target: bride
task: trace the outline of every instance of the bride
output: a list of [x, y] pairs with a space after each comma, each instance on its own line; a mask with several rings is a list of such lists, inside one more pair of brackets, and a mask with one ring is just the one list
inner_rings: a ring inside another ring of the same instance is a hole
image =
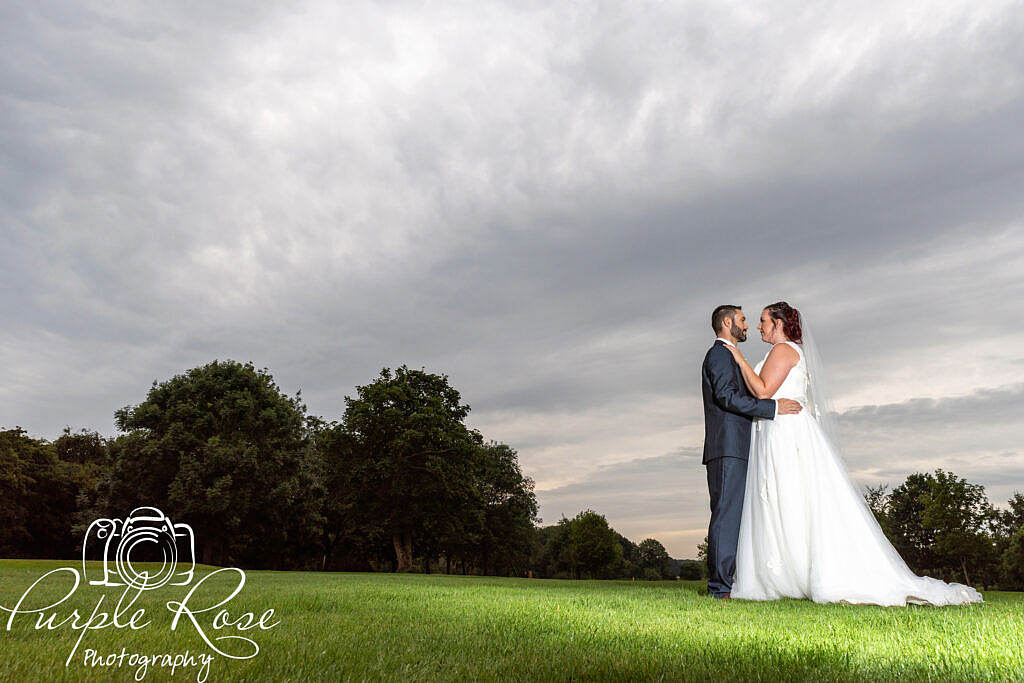
[[737, 360], [748, 388], [757, 398], [792, 398], [812, 409], [770, 420], [755, 418], [745, 488], [732, 597], [737, 599], [770, 600], [782, 598], [807, 598], [820, 603], [846, 602], [892, 606], [910, 603], [940, 605], [982, 602], [981, 594], [970, 586], [914, 575], [890, 543], [849, 476], [838, 452], [817, 351], [800, 313], [783, 301], [763, 309], [758, 327], [763, 341], [774, 345], [764, 359], [752, 369], [737, 348], [727, 347]]

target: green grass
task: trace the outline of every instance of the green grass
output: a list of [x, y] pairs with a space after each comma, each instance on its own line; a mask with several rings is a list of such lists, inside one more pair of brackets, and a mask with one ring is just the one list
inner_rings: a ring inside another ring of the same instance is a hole
[[[716, 601], [700, 593], [700, 582], [561, 581], [457, 576], [249, 571], [243, 591], [224, 607], [233, 615], [273, 608], [280, 625], [267, 631], [212, 631], [212, 612], [199, 617], [210, 636], [232, 633], [249, 636], [260, 645], [260, 655], [245, 661], [215, 657], [210, 668], [209, 681], [238, 680], [693, 680], [722, 679], [767, 680], [1021, 680], [1024, 676], [1024, 594], [987, 592], [985, 604], [972, 606], [884, 608], [785, 601], [766, 603]], [[80, 633], [67, 627], [51, 631], [34, 629], [35, 615], [19, 615], [7, 632], [7, 612], [0, 612], [0, 679], [13, 681], [134, 680], [135, 667], [87, 669], [82, 663], [86, 647], [102, 653], [212, 653], [188, 623], [171, 632], [166, 601], [182, 599], [187, 589], [167, 586], [144, 593], [131, 609], [144, 608], [152, 623], [142, 630], [108, 629], [87, 632], [70, 666], [63, 665]], [[0, 605], [12, 608], [25, 589], [45, 572], [69, 562], [0, 560]], [[87, 617], [104, 594], [103, 608], [113, 609], [121, 590], [83, 586], [55, 610], [62, 619], [76, 608]], [[73, 581], [60, 578], [33, 592], [33, 606], [51, 603], [65, 593]], [[235, 582], [222, 581], [195, 595], [196, 606], [207, 606], [228, 595]], [[144, 680], [196, 680], [197, 668], [179, 669], [175, 675], [151, 665]]]

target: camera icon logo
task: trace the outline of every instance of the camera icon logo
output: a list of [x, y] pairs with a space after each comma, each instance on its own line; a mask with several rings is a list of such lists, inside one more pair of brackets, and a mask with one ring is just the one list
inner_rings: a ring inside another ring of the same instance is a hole
[[[138, 507], [125, 520], [101, 518], [93, 521], [86, 532], [82, 547], [83, 577], [89, 578], [89, 585], [118, 586], [127, 585], [140, 590], [149, 590], [165, 585], [187, 585], [192, 581], [194, 570], [194, 536], [192, 528], [186, 524], [173, 524], [162, 511], [154, 507]], [[102, 550], [101, 575], [86, 566], [87, 551], [95, 554], [98, 549]], [[155, 571], [141, 563], [160, 564]]]

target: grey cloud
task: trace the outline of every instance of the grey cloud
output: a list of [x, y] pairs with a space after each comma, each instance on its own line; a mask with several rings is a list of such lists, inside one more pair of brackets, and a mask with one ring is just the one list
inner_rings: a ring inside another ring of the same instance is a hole
[[918, 432], [926, 430], [944, 440], [951, 434], [960, 431], [966, 426], [972, 427], [970, 433], [979, 434], [996, 425], [1010, 424], [1019, 429], [1022, 425], [1012, 425], [1012, 420], [1024, 414], [1024, 383], [1002, 387], [979, 389], [969, 396], [942, 398], [918, 398], [895, 404], [876, 406], [863, 406], [843, 412], [841, 416], [843, 434], [855, 434], [862, 437], [867, 433], [891, 434], [894, 429]]
[[1002, 387], [978, 390], [967, 396], [937, 399], [915, 399], [895, 404], [859, 407], [842, 413], [840, 423], [845, 457], [850, 468], [866, 482], [898, 485], [910, 473], [943, 468], [976, 483], [986, 486], [991, 501], [1002, 505], [1015, 491], [1024, 490], [1024, 450], [1019, 447], [1024, 441], [1024, 422], [1019, 418], [1024, 412], [1024, 383]]
[[[488, 435], [511, 442], [545, 491], [604, 467], [700, 445], [699, 364], [711, 336], [706, 317], [722, 301], [743, 303], [748, 313], [783, 297], [811, 313], [841, 402], [846, 405], [954, 395], [1023, 380], [1024, 334], [1005, 328], [997, 346], [981, 338], [991, 327], [990, 301], [998, 301], [1005, 321], [1024, 313], [1022, 216], [1024, 16], [1011, 5], [953, 4], [928, 10], [910, 30], [899, 7], [804, 7], [784, 21], [734, 5], [559, 6], [488, 3], [466, 7], [312, 2], [250, 5], [243, 11], [203, 4], [152, 6], [48, 3], [3, 8], [0, 35], [13, 58], [0, 65], [0, 227], [6, 248], [0, 252], [0, 349], [7, 369], [0, 393], [0, 421], [53, 437], [65, 423], [111, 431], [113, 410], [141, 399], [151, 382], [219, 357], [267, 365], [287, 392], [301, 388], [311, 411], [336, 419], [353, 387], [400, 363], [448, 373]], [[851, 414], [866, 436], [851, 456], [866, 459], [903, 428], [886, 413], [873, 427]], [[986, 449], [1003, 452], [1016, 446], [1013, 418], [996, 407]], [[764, 351], [755, 335], [745, 350], [753, 358]]]

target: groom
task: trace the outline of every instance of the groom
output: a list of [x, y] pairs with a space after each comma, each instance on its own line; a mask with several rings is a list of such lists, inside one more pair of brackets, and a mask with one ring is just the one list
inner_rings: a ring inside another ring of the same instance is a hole
[[739, 366], [725, 347], [746, 341], [748, 326], [740, 306], [724, 305], [716, 308], [712, 315], [712, 327], [718, 337], [704, 359], [702, 371], [702, 388], [705, 417], [705, 440], [702, 464], [706, 465], [712, 512], [708, 535], [709, 593], [716, 598], [730, 598], [743, 503], [752, 418], [774, 419], [777, 415], [794, 414], [802, 410], [799, 403], [789, 399], [758, 399], [749, 392], [743, 380]]

